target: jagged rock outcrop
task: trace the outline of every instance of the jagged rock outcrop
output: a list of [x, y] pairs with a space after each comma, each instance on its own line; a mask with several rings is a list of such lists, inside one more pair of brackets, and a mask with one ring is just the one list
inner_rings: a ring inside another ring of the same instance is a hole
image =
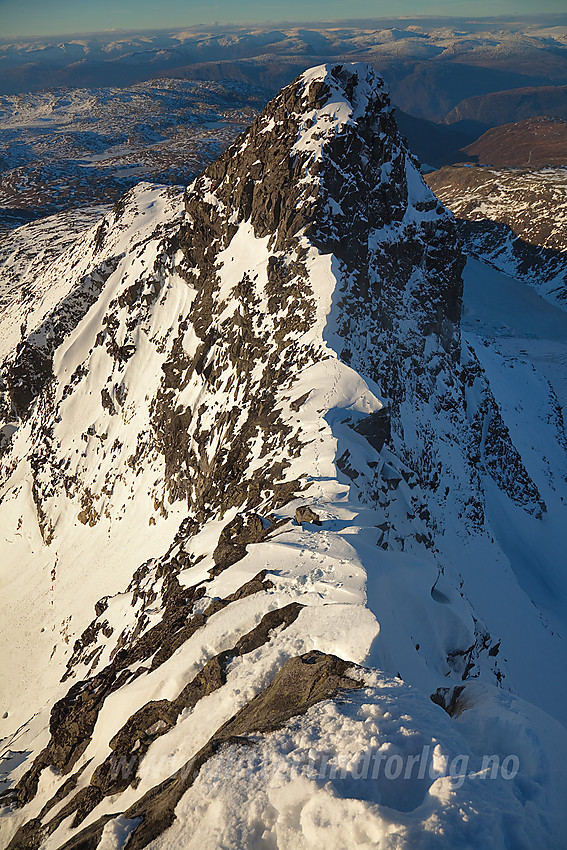
[[[297, 753], [328, 746], [339, 761], [347, 754], [349, 738], [376, 747], [382, 715], [403, 725], [412, 693], [395, 694], [405, 676], [416, 686], [416, 722], [410, 737], [434, 747], [439, 723], [448, 752], [456, 747], [452, 722], [459, 684], [481, 678], [488, 691], [477, 702], [497, 703], [497, 687], [507, 687], [515, 624], [500, 618], [478, 590], [489, 566], [498, 585], [510, 569], [508, 536], [495, 530], [493, 504], [538, 533], [549, 505], [560, 511], [555, 479], [535, 482], [529, 449], [517, 445], [480, 362], [459, 339], [463, 261], [454, 220], [429, 190], [396, 127], [383, 82], [364, 64], [312, 68], [283, 90], [244, 134], [183, 193], [140, 186], [57, 261], [57, 290], [3, 363], [5, 408], [11, 424], [0, 460], [0, 521], [14, 534], [8, 560], [11, 596], [38, 607], [18, 628], [33, 633], [46, 668], [40, 676], [43, 710], [26, 726], [41, 697], [32, 688], [11, 704], [31, 748], [4, 796], [8, 847], [97, 847], [102, 841], [142, 848], [158, 837], [179, 847], [187, 840], [168, 831], [199, 826], [178, 812], [230, 749], [234, 791], [255, 780], [239, 760], [244, 749], [290, 768]], [[276, 799], [261, 829], [276, 847], [287, 816]], [[410, 811], [387, 790], [353, 793], [352, 800], [388, 801]], [[524, 633], [557, 648], [536, 614]], [[245, 847], [256, 829], [249, 804], [239, 840]], [[514, 687], [527, 696], [531, 686], [513, 661]], [[456, 808], [435, 803], [435, 817], [448, 825]], [[511, 605], [526, 605], [523, 588], [510, 580]], [[396, 753], [406, 732], [383, 732]], [[23, 682], [33, 665], [21, 652], [22, 672]], [[400, 841], [413, 841], [400, 819]], [[85, 281], [99, 282], [84, 301]], [[23, 580], [14, 571], [19, 558], [25, 565]], [[291, 842], [304, 828], [293, 821]], [[469, 748], [466, 730], [457, 746]]]

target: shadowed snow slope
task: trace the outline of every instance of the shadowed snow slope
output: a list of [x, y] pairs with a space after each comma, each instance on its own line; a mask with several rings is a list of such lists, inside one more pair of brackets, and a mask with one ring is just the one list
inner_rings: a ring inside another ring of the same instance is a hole
[[[562, 847], [566, 785], [565, 580], [562, 571], [566, 453], [561, 409], [548, 383], [537, 377], [519, 416], [510, 399], [504, 362], [460, 340], [462, 259], [452, 217], [429, 191], [397, 130], [382, 81], [364, 64], [314, 67], [280, 92], [246, 133], [184, 193], [142, 184], [40, 271], [19, 282], [2, 318], [7, 343], [2, 371], [1, 533], [3, 602], [0, 725], [4, 751], [1, 844], [10, 848], [275, 847]], [[515, 768], [490, 772], [484, 754]]]

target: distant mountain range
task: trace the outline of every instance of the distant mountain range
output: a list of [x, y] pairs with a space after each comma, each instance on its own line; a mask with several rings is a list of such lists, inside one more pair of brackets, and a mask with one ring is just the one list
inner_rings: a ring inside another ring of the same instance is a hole
[[[500, 19], [472, 21], [429, 18], [330, 24], [247, 29], [240, 27], [133, 33], [126, 32], [0, 42], [0, 94], [12, 94], [61, 86], [84, 87], [125, 86], [154, 77], [173, 76], [196, 80], [232, 80], [260, 85], [272, 94], [311, 65], [326, 61], [362, 60], [371, 64], [388, 81], [393, 102], [401, 109], [418, 117], [439, 121], [457, 107], [460, 115], [449, 120], [470, 120], [468, 100], [507, 90], [567, 85], [567, 28], [560, 16], [552, 16], [536, 24], [532, 21], [505, 22]], [[523, 118], [536, 114], [549, 114], [539, 108]], [[504, 121], [517, 120], [506, 115]]]
[[533, 117], [542, 116], [567, 119], [567, 86], [531, 87], [494, 92], [467, 98], [452, 108], [443, 120], [457, 129], [477, 135], [490, 127], [526, 120]]

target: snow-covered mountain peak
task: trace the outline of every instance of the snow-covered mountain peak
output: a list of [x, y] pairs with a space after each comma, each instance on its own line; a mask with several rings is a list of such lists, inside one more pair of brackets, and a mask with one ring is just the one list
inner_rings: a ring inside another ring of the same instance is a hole
[[295, 101], [288, 96], [284, 98], [285, 105], [294, 116], [301, 116], [300, 134], [296, 144], [299, 150], [317, 141], [317, 136], [313, 139], [313, 124], [318, 123], [318, 138], [328, 136], [334, 133], [343, 131], [346, 125], [355, 126], [362, 119], [366, 121], [377, 119], [379, 112], [390, 113], [386, 88], [384, 82], [370, 66], [359, 63], [349, 63], [345, 65], [326, 64], [310, 69], [301, 75], [295, 93]]
[[[550, 390], [532, 379], [539, 409], [522, 411], [532, 430], [544, 423], [551, 447], [544, 455], [517, 426], [507, 388], [489, 383], [489, 359], [460, 340], [462, 259], [453, 218], [426, 187], [393, 119], [382, 82], [364, 65], [314, 68], [283, 89], [244, 135], [183, 192], [145, 185], [133, 190], [107, 215], [31, 280], [24, 279], [5, 321], [14, 341], [2, 366], [4, 427], [0, 468], [0, 522], [5, 538], [2, 580], [9, 613], [4, 619], [2, 731], [10, 769], [0, 834], [11, 847], [78, 847], [279, 846], [321, 847], [320, 825], [340, 804], [342, 824], [328, 837], [330, 847], [361, 846], [388, 834], [399, 848], [440, 832], [456, 847], [463, 821], [473, 819], [480, 842], [505, 847], [510, 812], [521, 818], [527, 835], [560, 835], [562, 788], [530, 766], [557, 759], [566, 734], [541, 708], [561, 718], [565, 685], [553, 672], [561, 652], [561, 582], [551, 600], [548, 582], [529, 579], [516, 534], [537, 542], [536, 572], [557, 560], [566, 460], [559, 439], [563, 425]], [[312, 772], [312, 760], [329, 756], [335, 768], [382, 747], [403, 759], [423, 752], [428, 773], [408, 790], [367, 775], [346, 786]], [[440, 766], [445, 758], [468, 753], [473, 777], [482, 769], [483, 738], [495, 717], [505, 733], [491, 746], [521, 751], [523, 771], [516, 786], [498, 775], [490, 788], [466, 776], [455, 790]], [[547, 798], [552, 816], [544, 823], [520, 802], [527, 787]], [[361, 811], [373, 826], [368, 842], [357, 828]], [[524, 663], [533, 644], [542, 650], [538, 665]], [[487, 793], [499, 802], [480, 818]]]
[[[405, 215], [410, 220], [418, 211], [423, 219], [433, 219], [446, 214], [422, 180], [415, 163], [397, 130], [384, 83], [368, 65], [354, 64], [321, 65], [304, 73], [277, 95], [245, 134], [194, 183], [194, 193], [202, 200], [214, 200], [215, 212], [230, 210], [231, 222], [250, 219], [258, 236], [270, 235], [278, 246], [301, 231], [311, 236], [321, 229], [323, 238], [329, 238], [329, 230], [342, 231], [344, 226], [360, 224], [362, 216], [372, 216], [372, 225], [388, 226]], [[398, 187], [401, 203], [395, 207], [391, 193], [392, 186]]]

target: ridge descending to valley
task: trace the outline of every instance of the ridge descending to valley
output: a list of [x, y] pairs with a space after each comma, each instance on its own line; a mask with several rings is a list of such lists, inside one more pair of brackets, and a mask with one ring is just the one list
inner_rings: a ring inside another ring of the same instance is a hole
[[[383, 82], [367, 65], [313, 67], [283, 89], [245, 133], [185, 190], [140, 184], [40, 269], [32, 261], [13, 286], [2, 319], [0, 502], [3, 602], [0, 725], [4, 755], [0, 845], [15, 848], [332, 847], [560, 847], [567, 825], [563, 805], [567, 788], [565, 600], [562, 533], [566, 517], [567, 450], [561, 405], [544, 377], [509, 362], [460, 329], [463, 261], [455, 220], [427, 187], [396, 126]], [[395, 778], [358, 767], [375, 754], [423, 763], [423, 771]], [[484, 755], [517, 759], [517, 771], [488, 778]], [[457, 779], [446, 774], [456, 758], [465, 759]]]

